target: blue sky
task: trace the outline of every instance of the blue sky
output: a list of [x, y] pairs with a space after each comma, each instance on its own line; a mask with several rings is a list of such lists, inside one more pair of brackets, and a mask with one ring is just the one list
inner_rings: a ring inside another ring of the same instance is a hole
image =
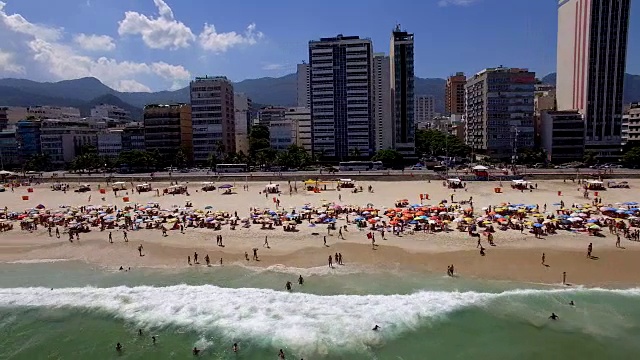
[[[299, 1], [291, 0], [243, 0], [230, 1], [208, 0], [0, 0], [0, 77], [22, 77], [47, 82], [93, 75], [110, 86], [123, 91], [143, 91], [176, 88], [186, 85], [191, 77], [203, 75], [225, 75], [235, 81], [266, 76], [280, 76], [295, 71], [295, 64], [307, 58], [308, 40], [341, 34], [372, 38], [376, 52], [388, 52], [390, 31], [397, 22], [415, 35], [416, 75], [422, 77], [444, 77], [457, 71], [473, 73], [485, 68], [500, 65], [529, 68], [543, 76], [556, 70], [557, 0], [350, 0]], [[640, 8], [637, 0], [632, 0], [627, 72], [640, 74]]]

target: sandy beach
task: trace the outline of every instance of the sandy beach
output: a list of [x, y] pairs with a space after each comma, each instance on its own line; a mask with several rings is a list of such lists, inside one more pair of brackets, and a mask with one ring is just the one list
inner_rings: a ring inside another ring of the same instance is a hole
[[[204, 272], [204, 257], [208, 254], [213, 265], [210, 270], [213, 274], [222, 257], [223, 266], [233, 264], [265, 267], [274, 266], [298, 268], [327, 267], [327, 271], [340, 272], [354, 269], [375, 270], [406, 270], [446, 274], [447, 265], [454, 264], [457, 275], [463, 277], [554, 284], [561, 284], [563, 271], [567, 273], [567, 282], [576, 285], [615, 287], [640, 285], [640, 263], [635, 261], [640, 251], [640, 243], [622, 239], [622, 248], [615, 248], [616, 237], [604, 228], [600, 236], [563, 231], [538, 239], [531, 233], [512, 230], [498, 231], [494, 234], [495, 246], [491, 246], [482, 238], [487, 254], [480, 257], [477, 247], [477, 239], [457, 230], [444, 233], [386, 234], [386, 241], [376, 236], [377, 247], [374, 251], [366, 235], [369, 230], [359, 231], [355, 225], [349, 224], [342, 240], [333, 230], [324, 246], [323, 239], [327, 232], [326, 224], [308, 228], [306, 219], [295, 232], [284, 232], [281, 227], [263, 231], [259, 225], [231, 230], [227, 224], [220, 231], [188, 227], [183, 234], [178, 230], [171, 230], [165, 238], [160, 230], [140, 230], [128, 232], [129, 243], [124, 243], [122, 230], [104, 230], [92, 226], [90, 233], [80, 233], [80, 241], [69, 242], [65, 233], [60, 238], [50, 237], [43, 226], [32, 232], [21, 230], [17, 222], [11, 231], [0, 233], [0, 262], [31, 261], [42, 259], [62, 259], [79, 260], [113, 269], [120, 267], [188, 267], [187, 258], [197, 252]], [[419, 194], [430, 194], [423, 204], [436, 204], [454, 194], [454, 202], [473, 199], [477, 215], [481, 207], [506, 203], [537, 204], [552, 211], [561, 200], [566, 204], [586, 202], [577, 182], [555, 180], [536, 182], [537, 189], [530, 192], [511, 189], [508, 183], [503, 184], [503, 193], [495, 193], [496, 182], [468, 182], [466, 189], [450, 190], [437, 181], [393, 182], [358, 182], [366, 190], [358, 193], [330, 190], [315, 193], [305, 191], [302, 183], [297, 183], [298, 192], [290, 193], [286, 180], [280, 183], [281, 195], [261, 195], [266, 183], [237, 183], [234, 195], [223, 195], [221, 189], [202, 193], [200, 183], [187, 184], [191, 195], [157, 196], [155, 191], [139, 194], [121, 190], [117, 198], [112, 191], [100, 194], [95, 183], [92, 191], [85, 193], [72, 192], [79, 184], [71, 184], [71, 192], [52, 191], [49, 184], [34, 185], [32, 194], [22, 187], [1, 193], [2, 205], [13, 211], [21, 212], [40, 204], [53, 211], [62, 205], [77, 206], [109, 204], [121, 207], [125, 205], [124, 196], [137, 205], [156, 201], [162, 209], [184, 206], [187, 200], [200, 209], [207, 207], [232, 213], [237, 211], [239, 217], [248, 216], [250, 208], [275, 209], [273, 198], [279, 198], [282, 209], [300, 208], [304, 205], [318, 206], [327, 202], [364, 207], [370, 202], [377, 209], [393, 208], [396, 199], [409, 199], [410, 203], [420, 203]], [[599, 193], [604, 205], [637, 200], [635, 188], [640, 185], [640, 181], [629, 180], [632, 189], [608, 189]], [[327, 266], [327, 256], [340, 252], [343, 256], [345, 265], [330, 270]], [[251, 257], [253, 248], [258, 248], [259, 261], [245, 261], [245, 251]], [[588, 243], [593, 243], [593, 259], [585, 257]], [[222, 235], [224, 247], [216, 245], [215, 235]], [[168, 183], [151, 183], [154, 188], [167, 188]], [[337, 222], [338, 227], [347, 224], [342, 215]], [[540, 263], [543, 251], [546, 255], [546, 267]], [[269, 249], [263, 246], [265, 236], [269, 236]], [[112, 232], [114, 244], [108, 242], [108, 231]], [[138, 254], [138, 245], [143, 245], [143, 257]], [[373, 193], [365, 191], [372, 185]], [[105, 182], [100, 187], [110, 189]], [[28, 194], [29, 200], [21, 199]]]

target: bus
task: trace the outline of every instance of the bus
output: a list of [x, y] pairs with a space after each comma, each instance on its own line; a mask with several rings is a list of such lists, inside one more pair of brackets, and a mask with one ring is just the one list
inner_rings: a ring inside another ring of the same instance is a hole
[[217, 164], [215, 167], [215, 171], [218, 173], [230, 173], [247, 172], [248, 170], [248, 165], [246, 164]]
[[339, 162], [339, 171], [360, 171], [379, 170], [383, 170], [384, 167], [381, 161], [349, 161], [345, 162]]

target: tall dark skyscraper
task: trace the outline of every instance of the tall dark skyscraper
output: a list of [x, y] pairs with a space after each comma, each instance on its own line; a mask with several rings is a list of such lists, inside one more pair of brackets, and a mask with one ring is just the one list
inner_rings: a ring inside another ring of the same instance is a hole
[[393, 131], [393, 147], [404, 155], [414, 155], [415, 151], [414, 101], [414, 35], [402, 30], [398, 24], [392, 33], [390, 45], [391, 73], [391, 82], [393, 101], [394, 124]]
[[595, 152], [601, 161], [620, 156], [621, 144], [621, 129], [623, 110], [623, 84], [626, 65], [630, 0], [559, 0], [558, 11], [557, 78], [557, 102], [559, 110], [577, 110], [585, 116], [585, 150]]

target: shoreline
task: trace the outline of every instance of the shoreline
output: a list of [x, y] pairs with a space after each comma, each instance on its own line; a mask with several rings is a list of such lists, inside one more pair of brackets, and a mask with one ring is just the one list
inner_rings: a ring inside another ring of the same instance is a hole
[[[454, 247], [437, 251], [422, 250], [412, 251], [394, 245], [380, 244], [375, 251], [368, 245], [349, 242], [334, 244], [320, 251], [318, 247], [306, 246], [286, 251], [274, 246], [270, 249], [262, 248], [258, 251], [260, 261], [244, 261], [244, 252], [233, 249], [221, 249], [213, 244], [189, 247], [140, 241], [134, 238], [128, 243], [118, 242], [111, 244], [104, 241], [89, 240], [83, 241], [71, 253], [65, 243], [30, 246], [1, 246], [0, 262], [8, 265], [15, 264], [27, 265], [32, 264], [71, 261], [78, 261], [107, 270], [117, 270], [119, 266], [157, 270], [183, 270], [193, 268], [207, 269], [203, 259], [207, 253], [211, 259], [211, 270], [214, 274], [220, 266], [218, 260], [223, 257], [223, 265], [238, 266], [257, 271], [268, 270], [292, 273], [297, 269], [321, 275], [386, 272], [405, 272], [411, 276], [446, 275], [447, 266], [454, 264], [457, 277], [475, 280], [503, 281], [553, 286], [562, 286], [562, 272], [567, 272], [568, 285], [622, 289], [640, 286], [640, 274], [635, 271], [640, 250], [636, 245], [625, 249], [615, 249], [612, 245], [595, 250], [595, 259], [587, 259], [584, 251], [570, 248], [501, 246], [487, 248], [487, 256], [480, 256], [476, 249]], [[335, 269], [328, 269], [327, 256], [336, 252], [343, 253], [344, 265], [335, 265]], [[197, 251], [200, 256], [198, 265], [187, 266], [186, 255], [193, 256], [192, 251]], [[137, 252], [137, 245], [142, 243], [144, 256], [140, 257]], [[545, 252], [547, 267], [540, 263], [541, 252]]]

